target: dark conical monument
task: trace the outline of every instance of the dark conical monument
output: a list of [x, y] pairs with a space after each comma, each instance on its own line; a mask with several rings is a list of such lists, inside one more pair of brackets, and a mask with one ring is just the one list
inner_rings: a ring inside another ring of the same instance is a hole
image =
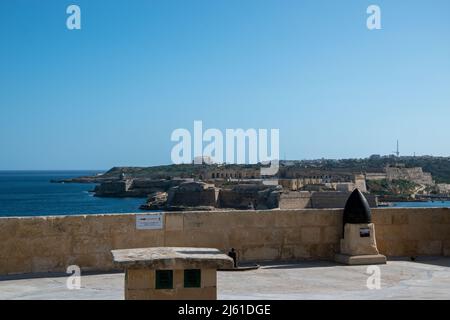
[[349, 197], [346, 203], [343, 214], [343, 237], [340, 243], [340, 253], [335, 256], [336, 261], [346, 264], [382, 264], [386, 263], [386, 257], [378, 253], [375, 236], [375, 227], [372, 221], [370, 206], [362, 193], [356, 188]]
[[371, 223], [371, 212], [370, 207], [366, 199], [362, 193], [357, 189], [355, 189], [350, 196], [347, 201], [344, 209], [343, 218], [343, 224], [350, 223]]

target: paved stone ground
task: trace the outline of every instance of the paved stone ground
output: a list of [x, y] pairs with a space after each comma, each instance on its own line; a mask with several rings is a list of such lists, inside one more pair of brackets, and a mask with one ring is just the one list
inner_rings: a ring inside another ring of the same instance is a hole
[[[381, 290], [370, 290], [365, 286], [368, 276], [366, 266], [344, 266], [329, 262], [316, 261], [312, 262], [301, 262], [288, 264], [264, 264], [259, 270], [232, 272], [218, 272], [218, 299], [450, 299], [450, 258], [419, 258], [415, 263], [404, 259], [390, 260], [387, 265], [381, 265]], [[66, 285], [66, 276], [48, 276], [44, 277], [30, 276], [22, 279], [18, 277], [0, 277], [0, 299], [123, 299], [123, 287], [124, 277], [123, 273], [110, 274], [82, 275], [82, 288], [78, 290], [67, 290]]]

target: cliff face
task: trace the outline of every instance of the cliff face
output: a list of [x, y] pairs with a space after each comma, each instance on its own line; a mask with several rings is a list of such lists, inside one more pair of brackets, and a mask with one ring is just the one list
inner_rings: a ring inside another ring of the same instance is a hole
[[161, 180], [139, 179], [125, 179], [127, 180], [112, 181], [104, 182], [95, 188], [95, 196], [100, 197], [141, 197], [146, 198], [150, 194], [157, 192], [164, 192], [168, 191], [171, 187], [177, 186], [186, 181], [184, 180]]
[[277, 208], [279, 204], [279, 195], [281, 187], [268, 186], [261, 184], [256, 184], [254, 185], [238, 185], [229, 189], [221, 189], [219, 195], [218, 207], [223, 208], [246, 209], [270, 209]]
[[386, 169], [387, 181], [400, 180], [411, 181], [411, 182], [428, 186], [435, 185], [431, 174], [427, 172], [423, 172], [422, 167], [406, 168], [387, 167]]
[[141, 207], [142, 209], [155, 210], [155, 209], [172, 211], [195, 210], [213, 210], [222, 208], [243, 209], [267, 209], [278, 208], [279, 204], [279, 187], [267, 186], [260, 184], [237, 185], [229, 188], [218, 188], [211, 184], [207, 184], [202, 182], [185, 182], [177, 186], [170, 188], [167, 194], [165, 202], [160, 201], [164, 198], [159, 192], [150, 196], [147, 204]]

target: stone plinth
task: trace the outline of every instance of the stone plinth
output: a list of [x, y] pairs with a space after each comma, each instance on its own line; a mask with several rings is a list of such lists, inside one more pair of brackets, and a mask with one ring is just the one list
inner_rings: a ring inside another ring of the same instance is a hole
[[386, 264], [386, 258], [385, 256], [380, 254], [372, 255], [354, 255], [336, 254], [335, 257], [335, 261], [343, 264], [352, 265], [365, 265], [382, 264]]
[[386, 256], [379, 254], [377, 247], [375, 235], [375, 227], [373, 223], [362, 223], [360, 224], [345, 224], [344, 231], [344, 237], [340, 242], [340, 254], [336, 254], [335, 261], [342, 263], [351, 265], [370, 264], [386, 264]]
[[[353, 255], [375, 255], [379, 254], [376, 243], [375, 234], [375, 228], [373, 222], [368, 224], [346, 224], [344, 228], [344, 239], [341, 239], [340, 244], [340, 251], [342, 254]], [[368, 232], [365, 236], [360, 233], [362, 232]]]
[[233, 268], [233, 260], [216, 249], [203, 248], [161, 247], [151, 248], [113, 250], [114, 263], [125, 268], [125, 300], [164, 300], [168, 299], [181, 300], [210, 300], [217, 298], [216, 270]]

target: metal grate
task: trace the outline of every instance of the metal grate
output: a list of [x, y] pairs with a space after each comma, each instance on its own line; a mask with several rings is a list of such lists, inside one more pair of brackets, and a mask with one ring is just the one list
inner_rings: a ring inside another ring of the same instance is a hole
[[157, 289], [173, 289], [173, 271], [171, 270], [156, 270], [155, 275], [155, 282], [156, 280], [155, 287]]
[[199, 269], [188, 269], [184, 270], [184, 287], [187, 288], [200, 288], [201, 286], [201, 270]]

